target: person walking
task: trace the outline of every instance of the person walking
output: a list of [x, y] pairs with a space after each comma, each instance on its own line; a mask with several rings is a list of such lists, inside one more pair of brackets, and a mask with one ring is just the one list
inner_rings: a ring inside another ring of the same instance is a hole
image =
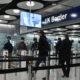
[[39, 54], [38, 59], [36, 63], [36, 67], [38, 67], [41, 62], [43, 61], [45, 64], [46, 56], [48, 56], [48, 52], [50, 51], [50, 46], [44, 32], [42, 31], [40, 31], [40, 36], [38, 46]]
[[[61, 55], [60, 53], [61, 57], [60, 55], [62, 69], [63, 73], [63, 76], [61, 77], [69, 77], [70, 70], [71, 58], [72, 53], [71, 52], [72, 43], [69, 39], [69, 36], [67, 35], [65, 35], [65, 38], [62, 42], [61, 48], [60, 51]], [[66, 67], [64, 66], [65, 64], [66, 62]]]

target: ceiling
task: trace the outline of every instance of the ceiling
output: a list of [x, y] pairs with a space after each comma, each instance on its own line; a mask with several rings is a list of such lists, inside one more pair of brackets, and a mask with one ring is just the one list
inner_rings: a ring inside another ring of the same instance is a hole
[[[43, 18], [44, 17], [52, 14], [58, 13], [59, 12], [73, 7], [80, 6], [80, 0], [74, 0], [74, 3], [73, 0], [4, 0], [0, 0], [0, 20], [4, 20], [8, 22], [9, 23], [13, 21], [17, 20], [20, 18], [20, 14], [19, 10], [16, 14], [14, 11], [15, 9], [19, 9], [20, 11], [24, 10], [22, 11], [29, 11], [41, 14]], [[26, 2], [28, 1], [34, 1], [35, 3], [35, 5], [30, 8], [30, 7], [26, 5]], [[12, 17], [8, 18], [4, 18], [4, 15], [9, 15]], [[6, 23], [4, 21], [0, 21], [0, 23]], [[17, 24], [19, 23], [18, 21]]]
[[[74, 7], [80, 6], [80, 0], [73, 0], [75, 1], [71, 0], [0, 0], [0, 23], [9, 24], [14, 24], [19, 25], [20, 20], [19, 22], [20, 16], [20, 11], [28, 11], [38, 13], [42, 15], [42, 17], [46, 17], [46, 16], [60, 12], [71, 8]], [[35, 5], [31, 7], [27, 6], [26, 3], [28, 1], [34, 1], [35, 3]], [[18, 9], [17, 13], [15, 13], [15, 9]], [[6, 16], [7, 14], [7, 18], [3, 16]], [[72, 29], [67, 29], [70, 30]]]
[[[9, 22], [20, 18], [19, 14], [20, 15], [20, 12], [19, 13], [16, 13], [13, 11], [14, 9], [19, 9], [21, 11], [23, 10], [23, 11], [31, 11], [31, 12], [35, 12], [42, 9], [47, 7], [50, 6], [53, 2], [56, 3], [56, 4], [64, 0], [53, 0], [51, 1], [51, 0], [50, 1], [47, 1], [47, 0], [33, 0], [35, 4], [35, 5], [31, 7], [29, 7], [28, 5], [26, 5], [28, 1], [30, 1], [30, 0], [6, 0], [6, 3], [5, 0], [0, 0], [0, 18], [1, 20], [8, 20], [9, 23]], [[10, 15], [11, 17], [10, 18], [4, 18], [4, 15]], [[16, 18], [12, 18], [12, 17], [16, 17]], [[33, 1], [31, 0], [31, 1]], [[29, 4], [29, 3], [28, 3]], [[9, 19], [10, 19], [10, 20]]]

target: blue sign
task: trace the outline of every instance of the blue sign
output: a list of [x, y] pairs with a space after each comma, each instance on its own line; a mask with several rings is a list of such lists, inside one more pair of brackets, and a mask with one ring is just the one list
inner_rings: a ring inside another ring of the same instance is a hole
[[64, 11], [57, 14], [52, 15], [48, 17], [44, 18], [42, 23], [44, 24], [42, 25], [53, 24], [59, 22], [67, 21], [75, 19], [80, 18], [80, 6], [74, 8], [72, 8]]

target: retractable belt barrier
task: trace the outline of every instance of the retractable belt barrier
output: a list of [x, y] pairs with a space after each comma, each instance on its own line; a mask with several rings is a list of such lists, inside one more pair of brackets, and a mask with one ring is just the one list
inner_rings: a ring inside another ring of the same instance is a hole
[[[21, 55], [22, 56], [13, 57], [15, 56], [10, 57], [5, 55], [1, 56], [0, 57], [0, 62], [5, 64], [3, 65], [5, 68], [1, 69], [0, 70], [0, 74], [4, 74], [4, 79], [6, 80], [6, 74], [9, 73], [22, 72], [27, 72], [28, 74], [28, 79], [30, 80], [35, 80], [36, 79], [35, 76], [35, 72], [38, 70], [46, 70], [46, 78], [45, 76], [46, 80], [49, 80], [50, 73], [50, 69], [59, 69], [63, 67], [60, 65], [56, 65], [50, 66], [50, 60], [56, 60], [60, 59], [56, 57], [56, 55], [50, 55], [46, 57], [46, 62], [46, 66], [38, 67], [37, 67], [34, 65], [32, 64], [35, 64], [36, 59], [37, 60], [39, 60], [39, 58], [37, 57], [30, 56], [26, 55], [26, 52], [24, 50]], [[6, 63], [8, 63], [9, 62], [13, 62], [11, 63], [18, 62], [20, 63], [20, 65], [17, 69], [17, 65], [16, 67], [12, 69], [13, 68], [6, 68], [6, 67]], [[71, 64], [68, 66], [72, 67], [76, 67], [80, 66], [80, 63], [74, 63], [76, 64]], [[76, 54], [73, 58], [72, 56], [71, 59], [80, 59], [80, 56], [76, 56]], [[35, 63], [29, 63], [31, 64], [26, 65], [27, 60], [28, 61], [29, 61], [33, 62], [32, 61]], [[32, 74], [34, 71], [34, 76], [33, 74], [34, 78], [35, 79], [32, 78]], [[45, 58], [45, 57], [41, 57], [43, 58], [40, 58], [41, 59]], [[65, 68], [67, 65], [64, 65]], [[55, 57], [51, 57], [51, 56], [55, 56]]]
[[[0, 74], [8, 73], [21, 72], [29, 70], [28, 69], [26, 66], [25, 68], [21, 68], [9, 69], [5, 69], [1, 70], [3, 69], [0, 70]], [[48, 66], [38, 67], [32, 67], [33, 72], [34, 71], [36, 70], [40, 70], [53, 69], [57, 69], [61, 68], [61, 65], [56, 65], [52, 66]], [[21, 59], [19, 59], [17, 57], [17, 60], [15, 56], [14, 60], [11, 56], [11, 59], [5, 60], [7, 59], [2, 60], [4, 59], [0, 59], [0, 62], [15, 61], [23, 61], [30, 60], [36, 60], [38, 58], [34, 58], [32, 59], [31, 56], [29, 60], [29, 56], [27, 60], [26, 57]], [[80, 63], [76, 63], [74, 64], [70, 64], [70, 67], [76, 67], [80, 66]], [[72, 59], [79, 59], [80, 57], [72, 57]], [[66, 67], [68, 65], [63, 65]], [[55, 59], [54, 57], [53, 59]], [[57, 59], [58, 59], [58, 58], [57, 57]]]
[[[31, 61], [38, 60], [38, 57], [29, 56], [17, 57], [6, 57], [8, 56], [4, 57], [9, 59], [7, 60], [8, 59], [4, 59], [3, 60], [4, 56], [0, 56], [1, 58], [0, 57], [0, 62], [4, 62], [13, 61], [11, 62], [18, 61]], [[71, 59], [80, 59], [80, 55], [78, 58], [78, 56], [76, 57], [71, 57]], [[54, 60], [59, 59], [59, 58], [52, 57], [54, 58], [50, 58], [50, 60]], [[40, 58], [43, 59], [45, 57]]]
[[[20, 68], [10, 69], [2, 69], [4, 70], [0, 69], [0, 74], [9, 73], [22, 72], [28, 71], [28, 67], [24, 68]], [[62, 67], [59, 65], [55, 65], [53, 66], [49, 66], [37, 67], [32, 67], [33, 72], [34, 71], [37, 70], [41, 70], [54, 69], [60, 69]], [[80, 63], [75, 63], [77, 64], [70, 64], [70, 67], [79, 67], [80, 65]], [[64, 65], [65, 68], [67, 65]]]

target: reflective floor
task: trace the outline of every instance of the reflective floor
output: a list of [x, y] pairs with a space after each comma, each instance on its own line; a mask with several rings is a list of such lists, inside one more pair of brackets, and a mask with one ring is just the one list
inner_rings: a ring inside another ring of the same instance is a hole
[[[64, 77], [64, 79], [62, 76], [63, 74], [61, 69], [55, 70], [50, 70], [50, 80], [80, 80], [80, 67], [76, 67], [78, 68], [71, 68], [70, 75], [70, 77], [68, 78]], [[28, 79], [28, 75], [27, 72], [18, 72], [20, 73], [16, 73], [4, 74], [0, 74], [0, 80], [30, 80]], [[38, 71], [36, 75], [36, 80], [42, 80], [42, 78], [46, 77], [46, 70], [40, 70], [42, 71]], [[32, 79], [34, 80], [34, 76]], [[7, 79], [5, 79], [5, 78], [6, 78]]]
[[[62, 76], [63, 74], [61, 69], [51, 69], [50, 71], [49, 80], [80, 80], [80, 67], [71, 67], [70, 74], [69, 78], [64, 77], [64, 79]], [[23, 72], [12, 73], [4, 74], [0, 74], [0, 80], [29, 80], [29, 76], [27, 72], [27, 71]], [[41, 80], [46, 77], [47, 71], [48, 70], [41, 70], [37, 71], [37, 73], [35, 75], [35, 79], [34, 78], [33, 76], [32, 79], [32, 80], [37, 80]], [[50, 63], [50, 65], [53, 65], [57, 64], [55, 60], [51, 60]], [[74, 58], [73, 63], [80, 63], [80, 59], [75, 59]], [[17, 64], [19, 63], [12, 63], [12, 67], [14, 65], [16, 67], [20, 66]], [[5, 67], [5, 62], [2, 67], [2, 63], [0, 63], [0, 67], [4, 69]], [[24, 67], [25, 66], [25, 62], [21, 63], [21, 66]], [[6, 70], [7, 68], [8, 62], [7, 64], [6, 62]], [[42, 63], [39, 65], [42, 66]]]

